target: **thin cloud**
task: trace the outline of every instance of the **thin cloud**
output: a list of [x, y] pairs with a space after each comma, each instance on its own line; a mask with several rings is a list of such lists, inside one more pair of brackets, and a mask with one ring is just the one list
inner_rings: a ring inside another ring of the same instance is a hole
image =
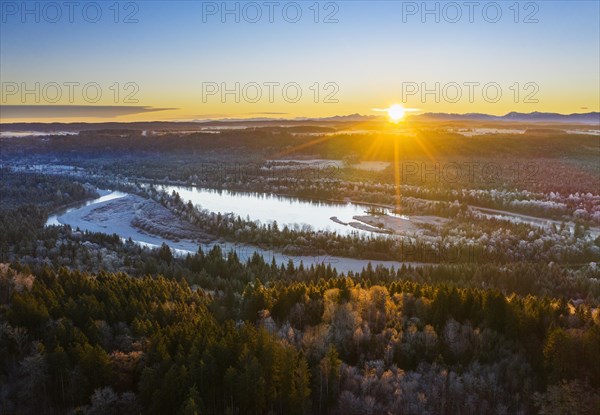
[[135, 114], [173, 110], [178, 108], [157, 108], [146, 106], [103, 106], [81, 105], [0, 105], [0, 118], [77, 118], [86, 117], [109, 118]]

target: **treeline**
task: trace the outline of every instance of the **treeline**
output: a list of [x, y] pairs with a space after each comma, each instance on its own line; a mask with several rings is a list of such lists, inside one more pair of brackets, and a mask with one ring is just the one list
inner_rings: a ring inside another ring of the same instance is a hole
[[[359, 239], [338, 237], [334, 242], [323, 235], [318, 238], [308, 232], [304, 233], [271, 226], [266, 233], [253, 223], [218, 215], [213, 215], [198, 223], [214, 234], [263, 246], [268, 249], [285, 248], [293, 239], [298, 251], [288, 247], [287, 252], [292, 255], [304, 252], [318, 253], [328, 265], [328, 254], [359, 256], [372, 251], [376, 258], [387, 252], [400, 255], [399, 260], [447, 262], [447, 266], [390, 271], [384, 269], [378, 277], [402, 278], [427, 283], [447, 282], [459, 287], [491, 287], [509, 293], [544, 295], [585, 300], [594, 303], [600, 299], [600, 268], [589, 265], [580, 265], [572, 269], [564, 264], [569, 260], [579, 264], [594, 261], [594, 250], [586, 254], [577, 253], [580, 240], [567, 238], [562, 242], [544, 238], [541, 244], [536, 241], [544, 235], [536, 231], [530, 238], [530, 228], [525, 225], [513, 225], [509, 234], [495, 233], [500, 245], [491, 240], [482, 246], [498, 246], [497, 253], [488, 253], [470, 248], [464, 256], [455, 248], [445, 248], [440, 244], [418, 246], [407, 244], [396, 247], [393, 240], [377, 239], [363, 243], [360, 252], [353, 245]], [[0, 210], [0, 218], [3, 231], [0, 235], [0, 262], [20, 262], [40, 270], [45, 265], [69, 267], [95, 273], [104, 270], [128, 273], [135, 276], [161, 273], [185, 278], [192, 283], [202, 282], [203, 286], [220, 289], [227, 275], [235, 274], [237, 278], [228, 280], [238, 292], [255, 275], [268, 275], [270, 280], [281, 278], [279, 267], [264, 266], [252, 256], [252, 248], [238, 249], [230, 261], [227, 254], [219, 251], [211, 256], [221, 270], [217, 276], [202, 274], [197, 266], [192, 269], [189, 261], [182, 258], [166, 262], [151, 252], [131, 242], [123, 243], [118, 236], [80, 232], [64, 227], [43, 227], [51, 207], [63, 204], [65, 189], [74, 188], [69, 193], [82, 198], [94, 196], [80, 191], [87, 186], [59, 177], [24, 174], [9, 176], [10, 180], [32, 180], [29, 184], [39, 190], [17, 191], [12, 188], [20, 188], [19, 182], [3, 181], [2, 202], [18, 207]], [[189, 220], [194, 220], [197, 211], [179, 199], [167, 197], [161, 201]], [[319, 277], [318, 272], [324, 272], [326, 268], [304, 269], [295, 275], [305, 281]], [[59, 189], [63, 189], [63, 199], [43, 205], [37, 203], [54, 198]], [[546, 253], [561, 254], [556, 263], [537, 256]], [[466, 226], [455, 229], [466, 235], [479, 232], [477, 228], [470, 229]], [[249, 259], [252, 264], [248, 277], [239, 270]], [[138, 187], [124, 186], [123, 190], [134, 193]], [[495, 225], [482, 231], [492, 234]], [[505, 262], [501, 256], [514, 255]], [[524, 245], [520, 244], [521, 240], [531, 241]], [[517, 258], [517, 264], [508, 261]], [[356, 278], [369, 277], [367, 273]], [[563, 251], [560, 246], [570, 246]], [[529, 246], [536, 248], [529, 253]]]
[[[455, 180], [451, 167], [450, 178], [434, 179], [430, 173], [422, 180], [423, 167], [417, 167], [419, 173], [407, 175], [416, 180], [414, 184], [449, 189], [471, 188], [524, 189], [548, 193], [552, 191], [564, 194], [585, 193], [598, 187], [599, 179], [597, 165], [598, 154], [595, 137], [578, 134], [566, 134], [559, 130], [546, 135], [508, 134], [490, 134], [466, 138], [443, 128], [416, 128], [414, 132], [401, 136], [379, 131], [342, 135], [326, 136], [317, 143], [312, 135], [303, 136], [278, 127], [254, 128], [192, 133], [179, 133], [176, 125], [169, 129], [159, 129], [156, 135], [143, 134], [143, 129], [128, 129], [112, 130], [98, 128], [82, 132], [77, 136], [2, 138], [3, 160], [24, 160], [54, 162], [58, 158], [63, 163], [73, 163], [90, 167], [103, 167], [107, 173], [152, 179], [188, 180], [194, 176], [205, 177], [208, 163], [212, 165], [210, 176], [226, 164], [234, 170], [251, 171], [245, 167], [253, 161], [257, 163], [280, 158], [303, 158], [366, 161], [395, 161], [396, 154], [401, 155], [403, 165], [426, 165], [430, 172], [436, 163], [439, 171], [452, 164], [459, 164], [464, 180]], [[383, 172], [373, 174], [358, 170], [348, 173], [336, 173], [337, 177], [348, 179], [352, 176], [358, 176], [360, 182], [371, 176], [375, 182], [395, 184], [395, 169], [390, 168]], [[283, 172], [271, 171], [267, 175], [293, 176], [294, 171], [284, 170]], [[476, 166], [478, 173], [473, 181], [466, 165]], [[413, 184], [402, 173], [402, 184]], [[540, 146], [544, 147], [544, 158], [540, 158]], [[224, 180], [219, 173], [215, 180]], [[251, 181], [252, 172], [245, 181]], [[228, 174], [239, 177], [238, 173]]]
[[[1, 324], [0, 337], [2, 414], [61, 413], [74, 409], [76, 413], [183, 413], [230, 413], [357, 414], [361, 413], [436, 414], [476, 413], [481, 414], [526, 414], [555, 405], [558, 393], [565, 412], [575, 407], [578, 414], [593, 414], [598, 405], [600, 328], [597, 309], [544, 297], [505, 296], [495, 290], [463, 289], [398, 280], [383, 282], [374, 277], [359, 281], [334, 275], [310, 282], [276, 282], [264, 285], [257, 275], [240, 296], [231, 291], [210, 291], [190, 288], [185, 279], [176, 280], [159, 277], [132, 278], [124, 274], [87, 274], [76, 271], [43, 269], [33, 275], [26, 267], [0, 267]], [[208, 257], [197, 257], [197, 263], [208, 276], [217, 276], [219, 269], [210, 269]]]
[[585, 231], [579, 224], [574, 233], [564, 229], [545, 230], [526, 224], [512, 223], [493, 219], [476, 221], [471, 213], [465, 210], [459, 216], [458, 224], [454, 222], [428, 233], [410, 237], [390, 237], [359, 234], [343, 235], [331, 232], [316, 232], [309, 228], [295, 227], [291, 229], [287, 226], [279, 227], [276, 222], [269, 224], [262, 224], [230, 215], [206, 211], [194, 206], [191, 202], [185, 203], [177, 193], [158, 192], [153, 186], [146, 189], [147, 195], [176, 213], [181, 218], [210, 234], [236, 242], [241, 242], [257, 245], [263, 248], [280, 250], [289, 255], [327, 255], [378, 260], [393, 260], [405, 262], [503, 264], [517, 262], [557, 262], [563, 265], [581, 265], [596, 261], [600, 252], [600, 238], [593, 240], [583, 238]]
[[568, 134], [557, 131], [545, 136], [516, 134], [481, 135], [468, 138], [441, 128], [430, 128], [416, 129], [401, 135], [379, 131], [349, 134], [330, 135], [325, 139], [309, 146], [305, 145], [313, 141], [315, 136], [298, 134], [293, 130], [278, 127], [268, 128], [225, 129], [210, 132], [180, 133], [172, 129], [162, 129], [153, 134], [144, 135], [142, 129], [125, 128], [117, 130], [97, 128], [81, 132], [72, 136], [49, 136], [43, 140], [35, 137], [2, 138], [5, 157], [10, 157], [27, 150], [36, 155], [52, 152], [68, 154], [76, 151], [79, 156], [99, 155], [99, 150], [106, 154], [128, 152], [150, 153], [160, 151], [183, 154], [193, 152], [201, 154], [207, 150], [231, 152], [232, 148], [256, 154], [294, 149], [293, 155], [310, 155], [316, 158], [329, 158], [340, 159], [353, 154], [370, 155], [373, 160], [393, 160], [396, 148], [403, 157], [423, 158], [466, 157], [495, 157], [500, 154], [531, 159], [539, 156], [540, 142], [545, 145], [545, 156], [553, 158], [591, 156], [589, 146], [595, 143], [596, 137], [577, 134]]
[[64, 177], [39, 174], [26, 174], [12, 173], [6, 169], [0, 167], [0, 241], [0, 261], [6, 261], [35, 252], [37, 241], [44, 233], [43, 227], [50, 214], [56, 209], [67, 206], [80, 201], [99, 196], [92, 185], [85, 185]]
[[[508, 211], [558, 220], [578, 221], [585, 225], [597, 225], [600, 220], [600, 198], [595, 190], [600, 184], [598, 172], [577, 161], [567, 165], [555, 160], [543, 160], [532, 162], [528, 160], [509, 162], [504, 159], [491, 159], [473, 160], [462, 158], [433, 161], [428, 159], [402, 161], [399, 168], [400, 206], [403, 214], [428, 214], [454, 218], [459, 210], [455, 207], [469, 205]], [[62, 160], [82, 167], [67, 173], [77, 179], [100, 183], [109, 183], [111, 187], [132, 181], [195, 186], [244, 192], [258, 192], [284, 195], [312, 200], [352, 200], [357, 203], [371, 203], [392, 207], [397, 205], [397, 172], [393, 165], [381, 172], [371, 172], [348, 166], [342, 167], [338, 162], [325, 160], [311, 164], [296, 162], [275, 163], [258, 157], [253, 162], [252, 157], [242, 161], [225, 155], [204, 160], [202, 155], [176, 155], [153, 152], [147, 155], [132, 155], [126, 160], [116, 163], [113, 158], [94, 160]], [[442, 173], [447, 169], [467, 177], [461, 181], [445, 177], [451, 173]], [[471, 179], [473, 165], [478, 165], [478, 178]], [[481, 170], [491, 170], [484, 174]], [[56, 163], [54, 158], [49, 163]]]
[[6, 168], [0, 168], [0, 193], [2, 196], [0, 199], [0, 209], [4, 210], [17, 208], [24, 205], [33, 204], [41, 208], [46, 208], [51, 209], [73, 203], [93, 196], [98, 197], [94, 187], [90, 185], [84, 185], [67, 178], [39, 173], [41, 174], [29, 173], [15, 173]]

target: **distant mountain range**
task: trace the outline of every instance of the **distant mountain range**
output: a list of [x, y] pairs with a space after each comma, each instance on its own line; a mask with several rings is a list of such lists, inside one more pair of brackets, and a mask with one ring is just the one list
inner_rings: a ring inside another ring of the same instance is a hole
[[382, 117], [378, 115], [363, 115], [356, 113], [355, 114], [345, 115], [339, 115], [330, 117], [315, 119], [312, 120], [327, 121], [339, 122], [350, 121], [367, 121], [376, 120]]
[[318, 118], [312, 117], [305, 117], [287, 118], [283, 117], [277, 118], [264, 117], [244, 118], [224, 118], [196, 119], [192, 122], [206, 123], [219, 122], [273, 122], [277, 121], [286, 122], [319, 121], [328, 122], [342, 122], [363, 121], [376, 120], [382, 117], [378, 115], [362, 115], [358, 113], [346, 115], [334, 115], [336, 116]]
[[[363, 115], [356, 113], [348, 115], [339, 115], [321, 118], [304, 118], [300, 117], [292, 119], [278, 118], [226, 119], [184, 121], [128, 122], [119, 122], [115, 121], [99, 123], [87, 123], [83, 122], [69, 123], [0, 123], [0, 131], [71, 131], [76, 132], [84, 130], [109, 129], [125, 129], [180, 130], [191, 131], [207, 127], [229, 126], [258, 127], [280, 126], [278, 127], [311, 125], [320, 126], [335, 126], [339, 123], [350, 124], [360, 122], [377, 122], [385, 120], [386, 116], [376, 115]], [[478, 113], [457, 114], [447, 113], [427, 113], [415, 115], [408, 115], [409, 118], [418, 121], [460, 121], [542, 123], [584, 124], [593, 125], [600, 125], [600, 112], [566, 114], [537, 112], [527, 113], [511, 112], [505, 115], [500, 116]]]
[[520, 122], [542, 122], [573, 123], [600, 124], [600, 112], [579, 113], [567, 114], [537, 112], [527, 113], [511, 112], [502, 116], [498, 116], [480, 113], [453, 114], [451, 113], [426, 113], [412, 116], [412, 118], [419, 120], [463, 121], [497, 121]]
[[[496, 121], [519, 122], [545, 122], [568, 123], [600, 124], [600, 112], [579, 113], [567, 114], [536, 112], [527, 113], [511, 112], [507, 114], [500, 116], [481, 113], [468, 113], [464, 114], [446, 113], [426, 113], [415, 115], [408, 115], [407, 117], [417, 120], [460, 121]], [[295, 122], [304, 121], [337, 122], [355, 122], [374, 121], [387, 118], [381, 115], [362, 115], [358, 113], [347, 115], [339, 115], [321, 118], [315, 118], [301, 117], [293, 119], [279, 118], [278, 121], [291, 121]], [[214, 121], [229, 122], [272, 121], [276, 119], [262, 118], [254, 118], [252, 119], [231, 119], [213, 120]]]
[[[543, 122], [600, 124], [600, 112], [596, 112], [565, 114], [540, 112], [523, 113], [516, 112], [511, 112], [507, 114], [500, 116], [481, 113], [468, 113], [464, 114], [446, 113], [426, 113], [415, 115], [408, 115], [407, 117], [417, 120], [460, 121], [495, 121], [518, 122]], [[278, 119], [282, 121], [295, 121], [348, 122], [374, 121], [387, 118], [380, 115], [363, 115], [357, 113], [348, 115], [340, 115], [322, 118], [310, 118]], [[269, 119], [261, 118], [263, 119], [252, 119], [252, 121], [268, 121]], [[250, 121], [241, 119], [236, 121]], [[235, 121], [233, 120], [220, 120], [223, 121]]]

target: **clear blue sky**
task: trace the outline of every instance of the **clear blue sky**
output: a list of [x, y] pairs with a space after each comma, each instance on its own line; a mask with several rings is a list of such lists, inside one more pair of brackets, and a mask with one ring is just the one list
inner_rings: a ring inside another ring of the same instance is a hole
[[[488, 15], [483, 14], [484, 1], [474, 9], [473, 22], [469, 21], [469, 9], [460, 0], [462, 18], [454, 24], [455, 9], [441, 10], [447, 2], [440, 2], [440, 22], [436, 24], [434, 15], [427, 15], [424, 24], [419, 10], [409, 15], [413, 5], [420, 7], [423, 2], [377, 1], [319, 2], [319, 23], [315, 23], [314, 1], [298, 2], [303, 15], [296, 24], [286, 21], [281, 10], [287, 5], [288, 21], [295, 17], [295, 7], [288, 2], [277, 2], [271, 24], [266, 2], [257, 2], [263, 17], [256, 23], [249, 22], [255, 15], [253, 7], [242, 10], [246, 2], [240, 2], [240, 23], [231, 14], [223, 24], [221, 13], [203, 16], [203, 8], [222, 8], [223, 2], [163, 1], [119, 2], [119, 23], [115, 23], [114, 1], [98, 2], [103, 15], [96, 24], [85, 20], [81, 7], [74, 9], [73, 22], [69, 21], [68, 8], [60, 1], [62, 16], [54, 24], [55, 9], [45, 8], [45, 2], [26, 2], [29, 9], [39, 8], [39, 23], [34, 14], [23, 15], [21, 2], [2, 1], [2, 19], [0, 33], [0, 67], [3, 85], [14, 83], [31, 86], [36, 83], [98, 82], [104, 95], [96, 104], [113, 105], [113, 92], [109, 87], [118, 81], [121, 92], [117, 104], [123, 105], [125, 82], [134, 82], [140, 89], [135, 95], [140, 105], [180, 109], [143, 115], [144, 118], [186, 119], [207, 116], [245, 116], [258, 113], [281, 112], [293, 116], [368, 113], [374, 108], [401, 101], [407, 106], [429, 111], [505, 113], [511, 110], [528, 111], [584, 112], [598, 110], [600, 89], [600, 13], [598, 1], [544, 1], [519, 3], [519, 23], [515, 23], [514, 1], [500, 1], [502, 17], [494, 24], [495, 8], [488, 5]], [[219, 94], [202, 100], [202, 82], [228, 83], [297, 82], [304, 96], [296, 103], [286, 102], [277, 89], [272, 103], [266, 99], [267, 88], [262, 87], [263, 98], [258, 102], [235, 102], [230, 96], [223, 103]], [[463, 99], [455, 103], [418, 95], [402, 100], [402, 86], [406, 81], [432, 86], [436, 83], [495, 82], [501, 86], [503, 97], [498, 103], [487, 102], [476, 89], [474, 102]], [[5, 95], [2, 104], [36, 104], [32, 95], [23, 100], [19, 94]], [[535, 94], [536, 104], [522, 102], [527, 92], [522, 85], [532, 81], [540, 88]], [[335, 82], [337, 103], [323, 103], [325, 92], [323, 84]], [[520, 82], [521, 93], [516, 103], [510, 86]], [[321, 93], [316, 104], [311, 86], [318, 81]], [[127, 15], [133, 12], [137, 23], [122, 23]], [[94, 20], [95, 9], [90, 5], [85, 17]], [[87, 104], [77, 92], [73, 104]], [[330, 12], [337, 23], [322, 22]], [[531, 13], [538, 23], [524, 23]], [[428, 2], [427, 7], [434, 8], [436, 2]], [[59, 104], [68, 104], [65, 95]], [[235, 8], [235, 2], [228, 2], [228, 7]]]

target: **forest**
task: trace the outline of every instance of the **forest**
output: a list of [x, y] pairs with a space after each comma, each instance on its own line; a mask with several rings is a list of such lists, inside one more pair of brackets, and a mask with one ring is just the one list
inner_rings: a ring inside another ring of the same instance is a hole
[[78, 1], [0, 0], [0, 401], [0, 415], [600, 415], [600, 0], [426, 1], [369, 0], [255, 1], [144, 0]]
[[258, 255], [241, 260], [235, 252], [225, 254], [219, 249], [182, 256], [175, 255], [167, 245], [151, 250], [113, 236], [43, 225], [48, 214], [58, 207], [94, 197], [94, 186], [58, 176], [5, 173], [1, 190], [2, 262], [0, 269], [0, 412], [10, 414], [134, 414], [138, 413], [217, 414], [374, 414], [385, 413], [410, 414], [595, 414], [600, 403], [600, 315], [598, 307], [600, 291], [588, 274], [542, 263], [442, 265], [437, 267], [388, 269], [367, 267], [360, 273], [340, 274], [329, 265], [307, 267], [291, 262], [286, 266], [266, 262]]
[[[374, 271], [358, 280], [324, 273], [318, 280], [304, 275], [303, 270], [270, 268], [277, 279], [264, 285], [258, 274], [240, 292], [206, 290], [185, 280], [160, 276], [131, 277], [122, 273], [90, 273], [45, 267], [33, 275], [28, 267], [2, 265], [1, 299], [11, 307], [2, 313], [3, 413], [57, 413], [73, 407], [76, 413], [305, 413], [496, 414], [531, 413], [536, 407], [545, 413], [595, 413], [600, 397], [598, 393], [600, 332], [598, 310], [547, 297], [504, 295], [496, 290], [460, 289], [442, 284], [422, 284], [400, 279], [390, 280]], [[214, 253], [185, 258], [191, 270], [212, 276], [232, 269], [269, 268], [269, 264], [243, 264]], [[157, 253], [157, 261], [173, 261], [168, 255]]]

